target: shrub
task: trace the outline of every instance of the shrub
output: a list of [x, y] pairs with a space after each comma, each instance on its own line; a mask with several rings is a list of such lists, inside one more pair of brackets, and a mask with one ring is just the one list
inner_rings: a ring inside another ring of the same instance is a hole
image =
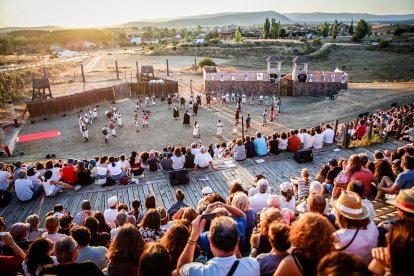
[[200, 47], [202, 45], [200, 44], [196, 44], [197, 47]]
[[152, 50], [156, 47], [152, 45], [148, 47], [151, 51]]
[[206, 57], [204, 58], [203, 59], [199, 61], [197, 65], [200, 67], [209, 66], [216, 66], [215, 62], [210, 58]]
[[208, 43], [206, 42], [204, 42], [202, 43], [203, 47], [207, 47], [208, 45]]
[[207, 42], [214, 44], [218, 44], [220, 41], [220, 39], [216, 38], [215, 39], [211, 39]]
[[386, 40], [381, 40], [378, 45], [379, 48], [387, 48], [389, 46], [389, 42]]
[[358, 36], [354, 35], [351, 37], [351, 42], [358, 42], [359, 40]]
[[375, 144], [383, 142], [379, 139], [379, 135], [377, 134], [372, 134], [370, 139], [366, 136], [364, 136], [361, 140], [357, 140], [351, 141], [349, 147], [352, 148], [363, 147], [367, 147]]
[[305, 38], [300, 38], [299, 41], [300, 42], [306, 43], [307, 41], [307, 39]]
[[175, 47], [174, 45], [173, 50], [176, 51], [176, 46]]
[[314, 43], [312, 44], [318, 45], [322, 45], [322, 42], [320, 37], [317, 38], [312, 41]]

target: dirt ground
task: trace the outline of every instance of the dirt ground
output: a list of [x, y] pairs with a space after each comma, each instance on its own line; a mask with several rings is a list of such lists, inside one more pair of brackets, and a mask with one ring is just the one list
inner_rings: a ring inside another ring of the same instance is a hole
[[[24, 150], [24, 155], [17, 157], [27, 162], [39, 160], [44, 160], [47, 153], [55, 153], [58, 159], [75, 158], [92, 158], [92, 156], [129, 154], [133, 150], [140, 152], [146, 150], [155, 150], [159, 151], [165, 146], [171, 145], [176, 146], [188, 145], [199, 140], [192, 138], [193, 128], [182, 126], [183, 115], [187, 108], [180, 110], [180, 120], [174, 121], [172, 110], [167, 110], [167, 105], [161, 105], [158, 97], [155, 106], [150, 108], [149, 127], [136, 133], [133, 118], [133, 112], [135, 108], [135, 103], [133, 99], [124, 100], [116, 103], [124, 117], [124, 127], [120, 128], [116, 125], [116, 131], [117, 137], [110, 137], [110, 142], [106, 145], [101, 132], [104, 124], [109, 124], [109, 120], [104, 114], [109, 108], [109, 104], [99, 106], [98, 110], [99, 118], [89, 128], [89, 134], [90, 142], [83, 142], [77, 121], [77, 112], [69, 114], [65, 117], [57, 117], [42, 121], [37, 121], [33, 124], [27, 122], [22, 126], [21, 135], [45, 131], [57, 130], [61, 133], [60, 137], [21, 143], [17, 144], [14, 153]], [[248, 104], [243, 106], [241, 113], [244, 117], [250, 112], [252, 119], [251, 132], [245, 135], [253, 134], [256, 130], [269, 135], [275, 131], [286, 131], [292, 128], [309, 128], [317, 126], [320, 122], [327, 123], [337, 119], [341, 122], [354, 119], [360, 112], [374, 112], [390, 108], [391, 103], [396, 101], [399, 105], [414, 102], [414, 83], [374, 83], [372, 84], [350, 84], [348, 92], [340, 93], [335, 101], [320, 97], [282, 97], [281, 113], [277, 117], [276, 122], [268, 122], [266, 127], [261, 127], [261, 116], [264, 109], [270, 107], [256, 105], [252, 106]], [[229, 141], [235, 138], [232, 134], [234, 120], [235, 104], [231, 104], [226, 107], [219, 107], [208, 109], [203, 106], [192, 120], [197, 120], [200, 126], [201, 140], [203, 145], [225, 141]], [[202, 83], [202, 77], [187, 73], [176, 77], [180, 84], [180, 92], [187, 100], [190, 93], [189, 80], [193, 79], [193, 88], [197, 95]], [[216, 138], [216, 125], [219, 119], [223, 122], [223, 139]], [[241, 137], [241, 129], [237, 137]], [[10, 160], [16, 160], [16, 156]], [[0, 159], [9, 159], [4, 157]]]

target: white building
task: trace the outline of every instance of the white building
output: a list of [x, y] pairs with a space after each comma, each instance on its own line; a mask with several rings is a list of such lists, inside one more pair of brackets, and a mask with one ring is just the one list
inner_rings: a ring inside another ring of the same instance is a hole
[[79, 55], [79, 52], [75, 51], [73, 51], [65, 49], [56, 49], [51, 53], [56, 54], [59, 56], [72, 56]]
[[131, 44], [133, 44], [135, 42], [136, 45], [142, 44], [142, 37], [135, 37], [131, 39]]
[[205, 42], [205, 40], [203, 39], [194, 39], [192, 42], [192, 43], [197, 44], [201, 44]]

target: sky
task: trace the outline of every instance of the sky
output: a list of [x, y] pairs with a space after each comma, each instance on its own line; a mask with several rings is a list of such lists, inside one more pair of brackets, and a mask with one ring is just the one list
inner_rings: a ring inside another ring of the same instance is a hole
[[248, 12], [273, 10], [280, 13], [308, 12], [345, 12], [368, 13], [381, 15], [388, 14], [407, 14], [414, 13], [414, 0], [399, 0], [395, 1], [383, 0], [349, 0], [343, 1], [311, 0], [290, 0], [280, 5], [281, 1], [262, 1], [258, 2], [247, 0], [239, 0], [235, 1], [221, 0], [196, 1], [192, 0], [139, 0], [110, 1], [103, 0], [0, 0], [0, 27], [30, 27], [51, 25], [55, 26], [81, 28], [94, 27], [99, 27], [153, 18], [167, 18], [203, 14], [212, 14], [224, 12]]

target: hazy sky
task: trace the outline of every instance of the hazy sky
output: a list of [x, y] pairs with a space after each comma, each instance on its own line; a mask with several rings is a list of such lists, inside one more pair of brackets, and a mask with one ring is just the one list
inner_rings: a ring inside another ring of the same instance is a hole
[[343, 1], [311, 0], [292, 0], [279, 4], [283, 1], [261, 1], [239, 0], [235, 1], [221, 0], [196, 1], [192, 0], [126, 0], [122, 1], [92, 0], [0, 0], [0, 27], [15, 26], [28, 27], [50, 25], [55, 25], [65, 27], [96, 27], [129, 22], [141, 19], [174, 17], [203, 14], [211, 14], [223, 12], [246, 12], [274, 10], [280, 13], [303, 12], [352, 12], [378, 14], [405, 14], [414, 13], [414, 0], [399, 0], [395, 1], [383, 0], [349, 0]]

